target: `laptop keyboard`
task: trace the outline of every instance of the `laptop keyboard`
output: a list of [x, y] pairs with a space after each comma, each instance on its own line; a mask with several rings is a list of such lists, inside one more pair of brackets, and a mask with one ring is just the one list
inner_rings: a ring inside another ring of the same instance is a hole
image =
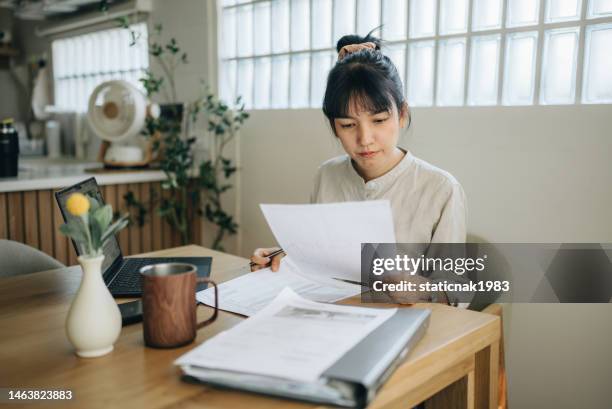
[[132, 259], [122, 265], [117, 274], [110, 287], [113, 290], [141, 291], [141, 285], [142, 279], [139, 272], [140, 268], [152, 263], [147, 259]]
[[[179, 262], [185, 262], [183, 258], [167, 258], [142, 258], [124, 259], [124, 262], [108, 287], [113, 295], [118, 294], [138, 296], [142, 293], [142, 278], [139, 272], [142, 267], [149, 265], [158, 263]], [[198, 284], [198, 289], [202, 289], [206, 288], [206, 284]]]

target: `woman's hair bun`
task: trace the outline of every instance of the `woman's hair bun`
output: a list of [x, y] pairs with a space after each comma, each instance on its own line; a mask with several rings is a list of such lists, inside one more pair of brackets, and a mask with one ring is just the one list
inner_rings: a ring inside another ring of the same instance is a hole
[[378, 38], [372, 35], [373, 30], [365, 36], [362, 36], [354, 34], [346, 35], [340, 38], [337, 43], [336, 50], [338, 53], [345, 46], [349, 45], [358, 44], [362, 44], [368, 42], [373, 42], [376, 46], [375, 50], [380, 50], [381, 46], [381, 40]]

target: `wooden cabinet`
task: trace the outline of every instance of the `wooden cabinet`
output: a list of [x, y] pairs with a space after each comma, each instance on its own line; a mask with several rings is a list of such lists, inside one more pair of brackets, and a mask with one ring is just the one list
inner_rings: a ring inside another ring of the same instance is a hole
[[[54, 190], [36, 190], [34, 191], [12, 192], [0, 193], [0, 239], [8, 239], [25, 243], [42, 251], [68, 266], [77, 264], [75, 251], [68, 239], [59, 232], [59, 226], [64, 222], [54, 197]], [[114, 210], [123, 213], [127, 211], [124, 196], [128, 191], [132, 192], [137, 200], [148, 206], [143, 226], [134, 219], [130, 225], [119, 233], [118, 240], [124, 256], [148, 252], [181, 245], [180, 237], [167, 222], [157, 215], [156, 208], [151, 203], [150, 197], [163, 197], [160, 181], [100, 186], [106, 203], [111, 204]], [[196, 218], [193, 224], [195, 244], [200, 242], [201, 218]]]

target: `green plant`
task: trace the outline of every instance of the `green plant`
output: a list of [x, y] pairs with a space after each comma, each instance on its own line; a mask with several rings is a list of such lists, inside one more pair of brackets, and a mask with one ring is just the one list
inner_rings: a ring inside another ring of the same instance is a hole
[[[143, 134], [149, 138], [161, 133], [162, 139], [154, 139], [154, 148], [162, 152], [160, 166], [167, 178], [162, 183], [162, 188], [170, 193], [159, 199], [158, 212], [170, 225], [180, 233], [182, 243], [187, 244], [192, 240], [191, 222], [196, 215], [203, 216], [218, 228], [211, 245], [213, 249], [223, 250], [222, 241], [226, 234], [235, 234], [238, 226], [233, 217], [222, 206], [222, 195], [233, 187], [228, 180], [238, 169], [226, 155], [225, 149], [249, 116], [245, 111], [240, 96], [235, 102], [235, 109], [218, 99], [204, 83], [199, 84], [202, 91], [199, 99], [183, 105], [177, 105], [176, 78], [176, 71], [178, 67], [189, 63], [188, 56], [181, 48], [175, 38], [162, 42], [162, 24], [156, 24], [148, 40], [149, 54], [161, 69], [161, 76], [148, 69], [140, 80], [149, 97], [160, 96], [167, 102], [175, 104], [170, 114], [156, 119], [148, 119]], [[207, 126], [208, 135], [212, 139], [210, 157], [198, 164], [194, 164], [194, 146], [196, 139], [190, 131], [202, 116]], [[138, 33], [130, 29], [129, 19], [125, 17], [120, 19], [120, 26], [130, 31], [131, 45], [136, 44], [140, 39]], [[139, 207], [132, 196], [128, 205], [139, 209], [139, 218], [142, 222], [142, 213], [143, 205]]]
[[208, 124], [208, 131], [213, 135], [214, 141], [212, 158], [200, 163], [198, 182], [205, 193], [204, 208], [204, 214], [207, 219], [218, 226], [217, 233], [213, 241], [212, 247], [216, 249], [222, 249], [221, 243], [226, 233], [235, 234], [238, 227], [232, 216], [223, 209], [220, 196], [233, 186], [227, 182], [231, 175], [237, 171], [237, 167], [227, 158], [223, 155], [225, 147], [235, 138], [236, 134], [249, 116], [244, 110], [244, 105], [239, 105], [241, 101], [239, 97], [237, 103], [241, 108], [237, 110], [232, 110], [222, 101], [215, 97], [212, 93], [208, 92], [205, 98], [200, 100], [194, 108], [194, 112], [201, 110], [205, 111]]
[[[131, 223], [134, 218], [136, 220], [139, 226], [143, 226], [145, 222], [145, 218], [147, 213], [147, 210], [144, 204], [137, 199], [132, 191], [128, 191], [123, 197], [129, 214], [128, 218]], [[136, 211], [135, 217], [132, 217], [132, 210]], [[148, 193], [151, 195], [152, 192]]]
[[113, 223], [111, 224], [113, 217], [113, 210], [111, 205], [107, 205], [101, 206], [99, 202], [93, 197], [86, 196], [80, 193], [74, 193], [67, 199], [66, 206], [70, 215], [68, 222], [60, 226], [61, 233], [72, 239], [83, 248], [83, 254], [89, 257], [95, 257], [103, 254], [103, 248], [107, 241], [128, 224], [127, 214], [120, 217]]

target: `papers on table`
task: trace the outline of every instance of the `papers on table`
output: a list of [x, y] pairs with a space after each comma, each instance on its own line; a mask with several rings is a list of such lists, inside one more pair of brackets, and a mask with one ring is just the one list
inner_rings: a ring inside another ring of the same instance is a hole
[[[218, 286], [219, 294], [219, 309], [249, 316], [253, 315], [265, 307], [286, 287], [290, 288], [296, 293], [313, 301], [328, 302], [334, 302], [360, 293], [360, 287], [353, 285], [344, 285], [340, 283], [336, 286], [323, 285], [307, 279], [296, 273], [289, 257], [285, 257], [282, 262], [279, 271], [273, 272], [268, 268], [241, 276], [228, 282], [222, 283]], [[210, 288], [196, 293], [196, 298], [199, 302], [209, 305], [214, 305], [214, 291]]]
[[176, 360], [174, 364], [182, 366], [185, 371], [189, 368], [206, 368], [241, 373], [261, 375], [306, 382], [315, 382], [322, 373], [370, 333], [393, 315], [397, 309], [375, 309], [324, 304], [306, 300], [287, 287], [269, 304], [249, 319], [207, 341]]
[[[323, 204], [295, 205], [261, 205], [265, 217], [280, 246], [285, 250], [287, 256], [282, 260], [280, 270], [274, 274], [267, 268], [221, 284], [219, 288], [219, 307], [224, 310], [250, 316], [263, 308], [279, 294], [283, 288], [288, 287], [300, 295], [313, 301], [330, 302], [359, 294], [361, 286], [349, 284], [333, 279], [340, 278], [361, 282], [361, 243], [384, 243], [395, 242], [395, 237], [389, 201], [366, 201]], [[213, 289], [209, 288], [196, 294], [197, 301], [213, 306], [214, 298]]]

